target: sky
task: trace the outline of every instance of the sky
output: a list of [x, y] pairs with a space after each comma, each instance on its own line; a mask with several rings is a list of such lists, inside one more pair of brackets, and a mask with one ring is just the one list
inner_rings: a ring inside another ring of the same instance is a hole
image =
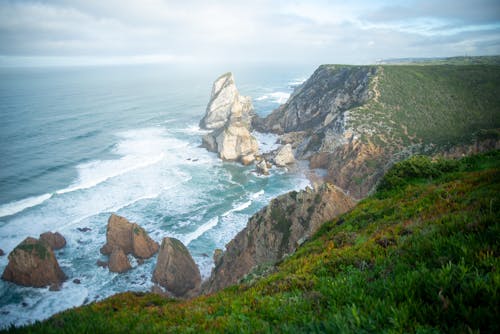
[[30, 0], [22, 1], [0, 0], [0, 66], [109, 64], [132, 63], [281, 63], [285, 64], [332, 63], [367, 64], [383, 59], [413, 57], [435, 57], [489, 55], [500, 54], [500, 0], [412, 0], [390, 1], [362, 0], [243, 0], [136, 0]]

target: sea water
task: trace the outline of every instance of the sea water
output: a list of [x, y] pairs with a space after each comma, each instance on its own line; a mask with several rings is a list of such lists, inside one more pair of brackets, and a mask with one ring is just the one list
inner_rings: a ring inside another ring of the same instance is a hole
[[[116, 274], [96, 265], [96, 260], [107, 260], [98, 251], [105, 242], [107, 220], [111, 213], [117, 213], [142, 226], [154, 240], [160, 242], [164, 236], [176, 237], [188, 247], [204, 278], [208, 277], [213, 266], [212, 253], [217, 248], [223, 248], [245, 226], [248, 218], [275, 197], [283, 193], [304, 188], [309, 183], [301, 172], [274, 168], [269, 176], [260, 176], [253, 172], [254, 167], [221, 161], [216, 155], [200, 147], [203, 132], [198, 126], [199, 120], [204, 116], [214, 78], [229, 70], [233, 71], [240, 94], [252, 96], [256, 113], [264, 116], [285, 101], [293, 90], [311, 73], [311, 68], [256, 66], [236, 68], [157, 65], [137, 65], [133, 66], [62, 68], [13, 68], [0, 70], [0, 247], [7, 254], [27, 236], [37, 237], [45, 231], [59, 231], [67, 240], [67, 247], [55, 252], [59, 263], [68, 278], [60, 291], [53, 292], [45, 288], [27, 288], [0, 280], [0, 328], [12, 324], [19, 325], [46, 318], [65, 309], [98, 300], [123, 291], [150, 291], [156, 256], [140, 265], [131, 257], [133, 269], [124, 274]], [[264, 152], [276, 148], [276, 136], [255, 133]], [[0, 273], [8, 263], [7, 255], [0, 258]]]

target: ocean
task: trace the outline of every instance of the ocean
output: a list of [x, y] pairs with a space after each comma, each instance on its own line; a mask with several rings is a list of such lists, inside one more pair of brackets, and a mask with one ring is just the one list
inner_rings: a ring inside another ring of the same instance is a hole
[[[96, 265], [96, 260], [107, 260], [98, 250], [104, 245], [107, 221], [111, 213], [117, 213], [142, 226], [158, 243], [166, 236], [178, 238], [188, 247], [204, 278], [208, 278], [213, 264], [212, 255], [215, 248], [223, 248], [246, 224], [248, 218], [275, 197], [286, 192], [305, 188], [310, 183], [300, 170], [272, 169], [269, 177], [255, 175], [253, 167], [222, 161], [214, 154], [200, 148], [202, 132], [197, 125], [205, 112], [213, 80], [226, 71], [233, 71], [240, 94], [252, 96], [256, 114], [265, 115], [286, 101], [292, 90], [312, 73], [313, 68], [277, 66], [251, 66], [236, 68], [216, 66], [131, 65], [125, 66], [31, 68], [2, 68], [0, 74], [0, 247], [7, 255], [0, 257], [0, 274], [8, 263], [7, 253], [28, 236], [37, 237], [45, 231], [58, 231], [67, 239], [67, 247], [55, 252], [58, 262], [68, 278], [60, 291], [23, 287], [0, 280], [0, 328], [12, 324], [19, 325], [46, 318], [63, 310], [95, 301], [123, 291], [150, 291], [156, 256], [139, 265], [132, 259], [133, 269], [123, 274], [112, 273]], [[262, 151], [275, 148], [276, 136], [256, 133]]]

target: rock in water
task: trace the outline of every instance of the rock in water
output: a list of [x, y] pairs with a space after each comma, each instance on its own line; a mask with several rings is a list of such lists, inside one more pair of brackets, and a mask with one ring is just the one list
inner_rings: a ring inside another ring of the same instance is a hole
[[247, 128], [241, 125], [228, 125], [216, 138], [216, 141], [220, 158], [224, 160], [228, 160], [235, 161], [249, 155], [255, 155], [258, 151], [258, 144], [256, 139], [252, 136]]
[[261, 174], [262, 175], [269, 175], [269, 171], [266, 160], [261, 160], [256, 166], [257, 173]]
[[198, 268], [186, 247], [178, 239], [165, 237], [161, 245], [156, 266], [154, 270], [152, 281], [159, 284], [178, 297], [188, 297], [196, 294], [199, 290], [201, 282], [201, 276]]
[[47, 232], [40, 234], [40, 235], [39, 239], [42, 241], [47, 243], [53, 250], [57, 250], [62, 248], [66, 246], [66, 241], [64, 237], [58, 232], [53, 233], [51, 232]]
[[291, 144], [287, 144], [285, 145], [279, 149], [274, 159], [275, 164], [280, 167], [283, 167], [287, 165], [291, 164], [295, 162], [295, 160], [292, 149], [292, 145]]
[[127, 257], [127, 256], [121, 248], [117, 247], [115, 247], [110, 255], [108, 267], [111, 272], [122, 273], [127, 271], [131, 269], [132, 267]]
[[138, 225], [134, 223], [132, 226], [132, 254], [137, 258], [142, 259], [146, 259], [151, 257], [158, 251], [159, 247], [158, 243], [152, 240], [148, 235], [144, 229]]
[[105, 255], [110, 255], [114, 248], [121, 248], [125, 254], [131, 254], [135, 257], [144, 259], [149, 258], [155, 254], [158, 250], [159, 246], [155, 241], [150, 238], [142, 227], [134, 223], [130, 223], [126, 218], [113, 214], [109, 217], [106, 236], [107, 242], [101, 249], [101, 253]]
[[57, 286], [61, 284], [67, 277], [60, 268], [51, 247], [44, 242], [31, 237], [28, 237], [15, 248], [8, 256], [9, 262], [2, 275], [2, 279], [21, 285], [34, 287]]
[[242, 161], [244, 163], [251, 163], [253, 160], [249, 162], [249, 158], [258, 154], [258, 145], [257, 140], [250, 134], [253, 115], [253, 106], [249, 97], [245, 97], [240, 95], [235, 85], [232, 73], [226, 73], [217, 79], [213, 84], [211, 97], [207, 107], [206, 114], [200, 122], [200, 127], [206, 129], [213, 130], [212, 132], [203, 136], [202, 142], [202, 146], [213, 152], [217, 152], [222, 160]]
[[272, 200], [269, 205], [261, 210], [250, 218], [246, 226], [231, 242], [226, 245], [226, 250], [218, 260], [207, 283], [204, 287], [204, 292], [209, 293], [214, 292], [226, 287], [237, 283], [256, 266], [262, 264], [274, 264], [285, 256], [294, 252], [298, 246], [317, 231], [322, 224], [345, 212], [354, 206], [354, 201], [333, 185], [325, 184], [316, 190], [307, 189], [299, 192], [294, 191]]
[[3, 250], [1, 248], [0, 250], [0, 256], [4, 256], [5, 254]]
[[233, 75], [229, 72], [224, 74], [217, 78], [213, 84], [210, 100], [206, 109], [206, 114], [200, 122], [200, 127], [203, 129], [207, 129], [211, 130], [223, 128], [229, 118], [234, 101], [236, 100], [239, 94], [235, 84]]

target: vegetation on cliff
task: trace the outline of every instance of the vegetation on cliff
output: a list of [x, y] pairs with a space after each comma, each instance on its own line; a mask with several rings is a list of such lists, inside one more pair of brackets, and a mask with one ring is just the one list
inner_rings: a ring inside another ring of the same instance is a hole
[[117, 295], [103, 301], [63, 312], [43, 322], [9, 332], [66, 332], [70, 333], [119, 332], [229, 332], [265, 332], [318, 332], [365, 333], [370, 332], [409, 333], [493, 333], [499, 331], [500, 257], [500, 201], [500, 151], [493, 152], [456, 161], [433, 161], [428, 158], [418, 157], [396, 164], [386, 176], [375, 194], [362, 201], [351, 211], [327, 223], [293, 255], [284, 260], [266, 276], [247, 280], [217, 293], [186, 301], [167, 300], [157, 295], [131, 292]]

